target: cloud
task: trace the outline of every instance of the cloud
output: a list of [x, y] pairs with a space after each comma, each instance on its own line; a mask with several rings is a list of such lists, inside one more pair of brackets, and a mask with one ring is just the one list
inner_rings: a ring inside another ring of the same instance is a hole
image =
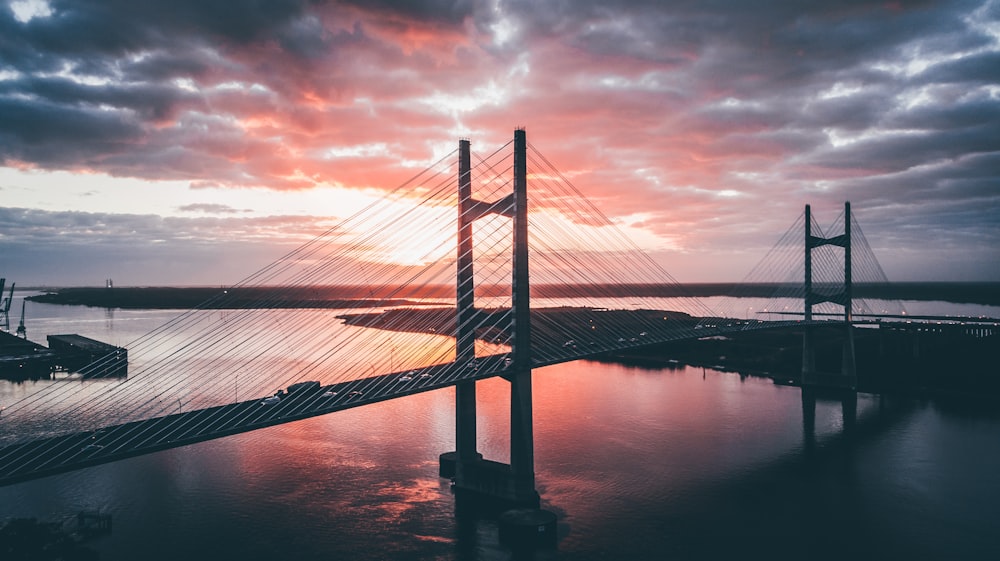
[[[250, 243], [264, 241], [274, 245], [298, 244], [331, 228], [329, 217], [282, 215], [259, 217], [166, 217], [155, 215], [62, 211], [56, 212], [22, 208], [0, 207], [0, 240], [8, 244], [29, 247], [45, 244], [57, 240], [66, 245], [77, 246], [105, 245], [114, 247], [125, 245], [140, 247], [156, 244], [186, 241], [207, 246], [237, 242]], [[229, 214], [244, 212], [221, 205], [186, 205], [185, 211], [199, 211], [204, 213]]]
[[[994, 70], [1000, 62], [996, 0], [776, 2], [723, 2], [463, 0], [321, 2], [282, 0], [141, 2], [48, 1], [49, 10], [27, 19], [0, 7], [0, 164], [46, 170], [68, 170], [156, 180], [187, 180], [193, 187], [306, 189], [327, 185], [364, 189], [392, 189], [465, 135], [484, 153], [507, 141], [514, 126], [527, 125], [530, 140], [608, 214], [633, 224], [686, 251], [725, 252], [738, 243], [764, 246], [798, 215], [805, 203], [836, 208], [846, 199], [887, 212], [866, 232], [892, 241], [898, 254], [929, 247], [967, 247], [969, 256], [1000, 247], [996, 221], [1000, 206], [995, 160], [1000, 150], [1000, 103]], [[212, 214], [233, 214], [232, 209], [200, 210]]]
[[202, 204], [189, 204], [178, 207], [178, 210], [182, 212], [193, 212], [211, 214], [234, 214], [251, 212], [250, 210], [244, 209], [238, 209], [222, 204], [200, 203]]
[[[5, 276], [22, 279], [19, 284], [55, 284], [72, 285], [90, 282], [112, 273], [126, 284], [219, 284], [234, 283], [259, 267], [276, 259], [295, 246], [330, 229], [329, 218], [322, 217], [286, 216], [247, 217], [165, 217], [154, 215], [76, 212], [53, 212], [34, 209], [0, 207], [0, 251], [4, 256]], [[242, 212], [222, 205], [188, 205], [186, 210], [228, 214]]]

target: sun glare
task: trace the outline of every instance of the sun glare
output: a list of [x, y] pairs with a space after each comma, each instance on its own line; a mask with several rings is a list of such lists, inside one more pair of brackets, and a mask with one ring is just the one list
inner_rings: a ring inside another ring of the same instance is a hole
[[344, 242], [350, 245], [352, 257], [361, 261], [402, 266], [420, 266], [438, 262], [455, 253], [456, 225], [456, 210], [449, 207], [418, 207], [415, 201], [403, 199], [390, 202], [383, 201], [344, 222], [342, 226], [348, 234]]

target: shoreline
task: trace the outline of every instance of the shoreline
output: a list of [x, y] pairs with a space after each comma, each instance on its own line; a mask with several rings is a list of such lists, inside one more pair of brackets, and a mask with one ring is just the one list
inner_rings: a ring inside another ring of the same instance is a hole
[[[452, 302], [455, 288], [447, 286], [421, 287], [415, 290], [403, 287], [331, 286], [296, 287], [265, 287], [217, 287], [75, 287], [38, 289], [45, 294], [27, 297], [28, 301], [52, 304], [131, 309], [187, 309], [199, 307], [208, 309], [271, 308], [347, 308], [422, 305], [427, 303], [415, 299], [441, 299]], [[533, 286], [533, 298], [596, 297], [716, 297], [757, 298], [780, 297], [794, 291], [795, 287], [779, 284], [692, 283], [676, 285], [585, 286], [541, 285]], [[854, 298], [918, 301], [940, 301], [957, 304], [1000, 306], [1000, 282], [911, 282], [886, 284], [854, 284]], [[500, 295], [510, 288], [501, 286], [477, 287], [477, 294], [484, 296]]]

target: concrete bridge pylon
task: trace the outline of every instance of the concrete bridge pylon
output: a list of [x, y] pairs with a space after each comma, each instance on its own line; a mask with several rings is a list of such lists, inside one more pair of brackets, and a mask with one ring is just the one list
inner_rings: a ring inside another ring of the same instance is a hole
[[476, 449], [476, 405], [475, 380], [463, 381], [456, 385], [456, 451], [443, 453], [440, 458], [440, 475], [452, 479], [456, 492], [472, 494], [501, 502], [509, 506], [538, 508], [540, 499], [535, 487], [531, 371], [529, 276], [528, 271], [528, 219], [526, 137], [523, 128], [514, 132], [514, 191], [502, 200], [489, 203], [472, 199], [470, 145], [468, 139], [459, 142], [459, 197], [456, 330], [456, 362], [465, 364], [475, 360], [475, 310], [472, 225], [475, 220], [493, 212], [513, 219], [512, 320], [511, 361], [502, 377], [510, 383], [510, 464], [505, 464], [485, 459]]

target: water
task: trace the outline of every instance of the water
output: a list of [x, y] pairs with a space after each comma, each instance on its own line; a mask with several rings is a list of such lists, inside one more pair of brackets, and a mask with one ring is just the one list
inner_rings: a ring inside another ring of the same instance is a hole
[[[1000, 557], [1000, 541], [994, 528], [1000, 514], [1000, 412], [994, 403], [925, 401], [858, 396], [856, 423], [845, 422], [841, 401], [818, 398], [812, 437], [804, 426], [802, 391], [765, 380], [698, 368], [648, 369], [581, 361], [536, 370], [534, 377], [536, 476], [544, 507], [558, 514], [558, 548], [533, 554], [537, 559], [706, 559], [727, 557], [987, 559]], [[437, 478], [437, 455], [454, 447], [454, 390], [444, 389], [17, 485], [0, 488], [0, 518], [32, 516], [51, 521], [70, 520], [81, 510], [100, 510], [114, 515], [114, 533], [89, 543], [107, 559], [510, 559], [513, 554], [498, 544], [496, 522], [455, 517], [455, 501], [447, 481]], [[479, 448], [487, 458], [504, 461], [508, 458], [508, 383], [495, 378], [479, 383]], [[168, 312], [125, 312], [57, 307], [68, 312], [66, 324], [52, 318], [56, 332], [78, 332], [109, 341], [108, 330], [125, 339], [132, 327]]]

